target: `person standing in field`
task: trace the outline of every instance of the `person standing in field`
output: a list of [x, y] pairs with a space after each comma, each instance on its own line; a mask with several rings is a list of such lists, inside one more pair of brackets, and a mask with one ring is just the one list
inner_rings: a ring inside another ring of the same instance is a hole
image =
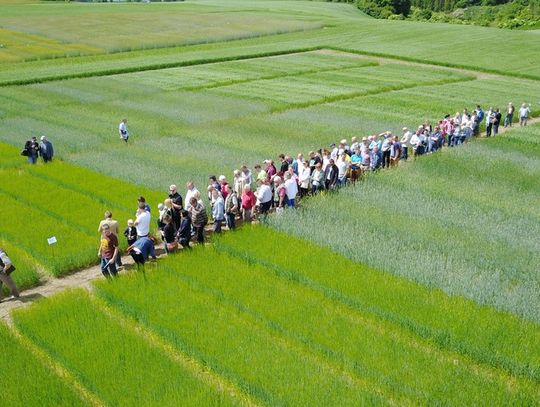
[[494, 112], [493, 129], [493, 134], [495, 137], [498, 133], [498, 131], [501, 119], [502, 119], [502, 115], [499, 108], [496, 108]]
[[224, 203], [225, 209], [226, 224], [229, 230], [234, 230], [236, 226], [235, 222], [236, 214], [238, 213], [239, 205], [238, 194], [237, 196], [236, 190], [233, 189], [227, 196]]
[[411, 133], [406, 126], [401, 130], [403, 131], [403, 135], [401, 139], [402, 152], [401, 157], [404, 161], [407, 161], [408, 157], [408, 148], [410, 141], [410, 140], [412, 134]]
[[[181, 213], [181, 218], [182, 218], [179, 231], [178, 232], [178, 238], [180, 245], [184, 248], [190, 249], [191, 247], [189, 243], [191, 239], [191, 231], [192, 227], [191, 223], [191, 219], [187, 210], [183, 210]], [[191, 208], [191, 202], [190, 206]], [[191, 201], [191, 197], [190, 200]]]
[[116, 267], [115, 260], [118, 254], [118, 240], [116, 236], [112, 232], [108, 224], [104, 224], [102, 228], [102, 235], [101, 240], [100, 247], [97, 254], [101, 259], [101, 270], [103, 275], [107, 278], [117, 275], [117, 271]]
[[34, 135], [31, 139], [26, 141], [23, 152], [23, 155], [27, 156], [29, 164], [36, 164], [39, 152], [39, 145], [35, 136]]
[[504, 127], [512, 127], [514, 112], [515, 112], [515, 108], [512, 103], [513, 102], [509, 102], [506, 113], [504, 123]]
[[193, 197], [199, 192], [192, 181], [188, 181], [186, 185], [187, 191], [186, 189], [185, 200], [185, 205], [186, 205], [185, 209], [189, 209], [190, 205], [191, 198]]
[[169, 194], [168, 196], [171, 201], [172, 205], [172, 211], [171, 215], [176, 229], [179, 229], [180, 225], [180, 213], [183, 208], [183, 201], [182, 196], [178, 193], [176, 185], [172, 184], [169, 188]]
[[191, 218], [191, 222], [199, 243], [204, 243], [204, 228], [208, 221], [208, 217], [205, 209], [201, 201], [195, 197], [191, 197], [190, 206], [188, 211]]
[[10, 291], [12, 296], [7, 299], [12, 299], [19, 298], [20, 295], [17, 287], [10, 275], [15, 269], [10, 259], [3, 249], [0, 247], [0, 302], [2, 298], [2, 284], [6, 284]]
[[214, 204], [212, 208], [213, 226], [213, 233], [221, 233], [222, 224], [225, 219], [224, 204], [224, 199], [221, 193], [215, 189], [210, 192], [213, 194]]
[[135, 227], [134, 228], [134, 223], [132, 219], [127, 220], [127, 227], [124, 231], [124, 236], [125, 236], [127, 240], [128, 246], [131, 246], [137, 239], [137, 231]]
[[137, 211], [137, 216], [134, 224], [136, 228], [137, 232], [137, 240], [144, 237], [148, 237], [150, 230], [151, 214], [146, 209], [146, 202], [139, 202], [139, 207]]
[[495, 119], [495, 115], [494, 111], [492, 107], [491, 106], [485, 116], [486, 133], [486, 137], [490, 137], [492, 133], [493, 124]]
[[530, 102], [528, 105], [524, 102], [521, 107], [519, 111], [520, 119], [520, 126], [526, 126], [527, 124], [530, 112]]
[[[108, 225], [110, 230], [118, 239], [119, 233], [119, 229], [118, 222], [112, 218], [112, 212], [107, 210], [104, 214], [104, 220], [101, 221], [98, 228], [98, 233], [103, 234], [103, 226]], [[122, 265], [120, 252], [118, 250], [118, 255], [115, 259], [116, 265], [120, 268]]]
[[129, 138], [129, 134], [127, 126], [127, 119], [125, 118], [123, 118], [120, 123], [119, 126], [119, 131], [120, 139], [124, 140], [127, 144]]
[[154, 243], [151, 237], [144, 237], [137, 240], [133, 245], [129, 246], [126, 252], [131, 255], [137, 266], [142, 265], [144, 266], [144, 264], [148, 259], [150, 257], [155, 260], [156, 258]]
[[[243, 193], [241, 197], [242, 213], [242, 218], [244, 222], [250, 223], [252, 220], [252, 212], [257, 202], [257, 198], [251, 189], [251, 185], [245, 185], [244, 188]], [[259, 181], [262, 182], [264, 181]]]
[[43, 136], [40, 138], [41, 142], [39, 148], [39, 153], [43, 159], [44, 163], [46, 163], [50, 161], [52, 161], [54, 155], [54, 151], [52, 143], [45, 137], [47, 136]]

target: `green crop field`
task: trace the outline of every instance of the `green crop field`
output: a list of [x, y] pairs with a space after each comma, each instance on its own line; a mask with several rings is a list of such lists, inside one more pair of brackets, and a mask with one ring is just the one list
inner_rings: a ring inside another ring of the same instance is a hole
[[[99, 241], [97, 226], [106, 210], [111, 210], [115, 218], [121, 221], [120, 228], [125, 227], [127, 219], [134, 218], [137, 204], [136, 198], [141, 194], [154, 204], [162, 200], [161, 194], [146, 188], [139, 187], [78, 167], [60, 162], [44, 165], [28, 166], [21, 162], [22, 156], [16, 161], [9, 159], [2, 163], [0, 173], [2, 181], [0, 185], [0, 196], [4, 205], [4, 221], [0, 230], [0, 245], [9, 253], [19, 270], [14, 276], [16, 283], [23, 288], [39, 283], [38, 270], [58, 276], [96, 262], [96, 254]], [[5, 145], [0, 145], [0, 152], [5, 155], [18, 156], [19, 150]], [[53, 246], [49, 246], [46, 239], [54, 235], [59, 242]]]
[[[199, 248], [162, 261], [155, 272], [130, 275], [116, 281], [97, 283], [97, 299], [79, 291], [58, 296], [31, 309], [15, 313], [15, 325], [28, 340], [69, 373], [92, 395], [105, 404], [164, 403], [169, 406], [181, 400], [183, 404], [234, 404], [248, 401], [255, 404], [319, 405], [398, 404], [509, 404], [530, 405], [538, 402], [540, 365], [540, 331], [538, 326], [502, 312], [442, 293], [356, 263], [329, 250], [263, 227], [252, 227], [219, 239], [215, 247]], [[217, 392], [209, 378], [232, 390]], [[252, 244], [263, 240], [267, 243], [265, 249]], [[270, 254], [282, 251], [285, 246], [288, 251], [277, 257]], [[407, 298], [416, 298], [415, 304], [407, 305]], [[498, 345], [491, 342], [494, 335], [498, 335]], [[200, 368], [209, 373], [199, 376]], [[285, 254], [296, 254], [287, 260]]]
[[[213, 241], [213, 245], [169, 257], [139, 272], [96, 283], [91, 294], [76, 289], [15, 312], [9, 329], [0, 323], [0, 342], [17, 365], [9, 376], [14, 388], [4, 401], [12, 406], [65, 405], [439, 405], [540, 405], [540, 194], [540, 126], [534, 125], [409, 162], [394, 170], [371, 175], [358, 185], [305, 201], [300, 209], [271, 217], [268, 226], [249, 227]], [[530, 102], [533, 115], [540, 113], [540, 44], [537, 30], [513, 31], [480, 27], [371, 19], [349, 4], [305, 1], [192, 0], [172, 3], [88, 3], [0, 1], [0, 198], [3, 206], [0, 242], [19, 269], [12, 276], [22, 289], [97, 263], [98, 223], [109, 208], [122, 227], [135, 213], [137, 196], [145, 195], [153, 210], [165, 198], [168, 185], [176, 183], [181, 194], [188, 179], [204, 191], [209, 175], [232, 175], [232, 170], [283, 154], [306, 153], [342, 139], [410, 128], [480, 104], [485, 108]], [[30, 166], [19, 153], [27, 138], [45, 135], [53, 142], [57, 156], [52, 164]], [[118, 140], [118, 122], [128, 118], [129, 143]], [[51, 235], [59, 240], [52, 248], [46, 241]], [[20, 365], [36, 374], [24, 375]]]

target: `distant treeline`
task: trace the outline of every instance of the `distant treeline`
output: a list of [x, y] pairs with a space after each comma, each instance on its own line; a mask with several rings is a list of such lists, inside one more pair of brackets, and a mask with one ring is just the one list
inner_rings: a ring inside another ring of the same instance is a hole
[[540, 29], [540, 0], [327, 0], [341, 2], [354, 3], [365, 13], [376, 18], [397, 19], [406, 19], [422, 21], [443, 22], [489, 26], [505, 28]]

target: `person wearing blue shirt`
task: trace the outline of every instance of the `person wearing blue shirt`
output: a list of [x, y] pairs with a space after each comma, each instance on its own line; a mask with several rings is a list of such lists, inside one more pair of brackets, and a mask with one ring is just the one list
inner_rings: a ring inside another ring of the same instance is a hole
[[149, 257], [156, 259], [155, 249], [154, 246], [154, 242], [151, 238], [147, 237], [140, 237], [135, 243], [128, 247], [127, 252], [130, 254], [137, 265], [143, 265], [147, 261]]

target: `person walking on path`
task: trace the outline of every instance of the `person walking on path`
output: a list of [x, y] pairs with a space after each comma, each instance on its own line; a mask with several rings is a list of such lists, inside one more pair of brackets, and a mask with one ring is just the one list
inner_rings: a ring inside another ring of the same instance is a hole
[[129, 134], [127, 126], [127, 119], [125, 118], [123, 118], [120, 123], [119, 126], [119, 133], [120, 139], [124, 140], [127, 144], [129, 138]]
[[504, 123], [504, 127], [512, 127], [514, 111], [515, 111], [515, 107], [513, 105], [511, 101], [508, 105], [505, 117]]
[[[108, 225], [110, 230], [116, 237], [118, 240], [119, 232], [119, 225], [117, 221], [112, 218], [112, 212], [108, 210], [104, 213], [104, 220], [101, 221], [98, 228], [98, 233], [103, 234], [103, 226]], [[121, 255], [119, 250], [115, 262], [118, 267], [122, 267]]]
[[12, 296], [7, 299], [12, 299], [19, 298], [20, 295], [17, 287], [10, 275], [15, 269], [10, 259], [3, 249], [0, 247], [0, 302], [2, 298], [2, 284], [6, 284], [10, 291]]
[[40, 138], [41, 142], [39, 146], [39, 153], [43, 159], [44, 163], [46, 163], [50, 161], [52, 161], [54, 155], [54, 151], [52, 143], [45, 137], [47, 136], [43, 136]]
[[520, 126], [526, 126], [527, 124], [530, 112], [530, 102], [528, 105], [524, 102], [521, 107], [519, 111], [520, 119]]
[[101, 270], [103, 275], [107, 278], [117, 275], [117, 271], [115, 261], [116, 257], [118, 254], [118, 240], [116, 236], [112, 232], [108, 224], [104, 224], [102, 228], [102, 235], [100, 247], [98, 251], [98, 255], [101, 259]]

